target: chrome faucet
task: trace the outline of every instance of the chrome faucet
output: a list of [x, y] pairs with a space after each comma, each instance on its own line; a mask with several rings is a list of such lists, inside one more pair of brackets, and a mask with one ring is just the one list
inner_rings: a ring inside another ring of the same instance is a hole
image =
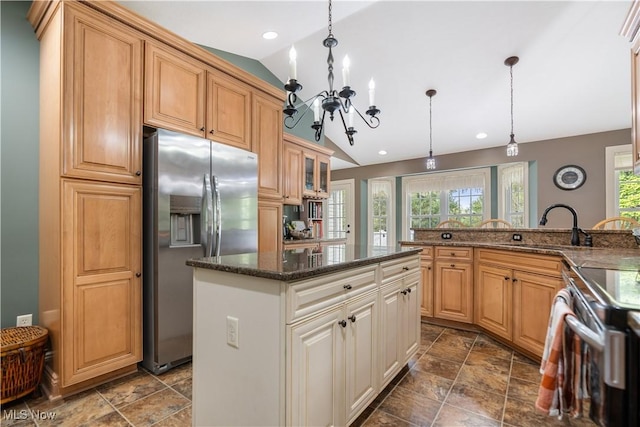
[[547, 215], [549, 211], [555, 208], [560, 207], [564, 208], [570, 211], [573, 216], [573, 223], [571, 235], [571, 246], [580, 246], [580, 241], [579, 234], [581, 233], [585, 234], [585, 246], [592, 246], [592, 236], [583, 230], [578, 227], [577, 213], [573, 208], [567, 205], [563, 204], [553, 204], [545, 209], [539, 222], [539, 225], [546, 225], [547, 221]]

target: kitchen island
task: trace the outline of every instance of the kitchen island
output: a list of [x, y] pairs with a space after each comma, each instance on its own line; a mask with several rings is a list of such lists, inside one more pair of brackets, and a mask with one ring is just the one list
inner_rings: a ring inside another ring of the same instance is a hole
[[418, 350], [420, 339], [420, 248], [376, 248], [345, 245], [329, 245], [311, 249], [286, 250], [280, 253], [247, 254], [189, 260], [187, 264], [194, 268], [193, 425], [349, 425], [367, 407]]

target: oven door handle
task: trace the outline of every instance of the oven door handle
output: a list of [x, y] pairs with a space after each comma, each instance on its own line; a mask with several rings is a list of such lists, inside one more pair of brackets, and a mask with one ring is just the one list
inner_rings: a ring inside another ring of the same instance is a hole
[[603, 352], [605, 345], [605, 338], [597, 334], [582, 323], [574, 316], [570, 315], [565, 316], [565, 321], [572, 331], [574, 332], [584, 341], [599, 352]]

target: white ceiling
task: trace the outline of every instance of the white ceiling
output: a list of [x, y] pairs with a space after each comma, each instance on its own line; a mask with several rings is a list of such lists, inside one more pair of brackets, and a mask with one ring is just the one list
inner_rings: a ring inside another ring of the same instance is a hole
[[[519, 143], [627, 128], [631, 127], [630, 70], [629, 44], [619, 33], [631, 2], [614, 0], [588, 1], [353, 1], [333, 0], [333, 33], [340, 43], [334, 50], [336, 86], [342, 86], [341, 66], [344, 55], [348, 54], [351, 61], [351, 87], [359, 93], [353, 101], [364, 115], [368, 102], [368, 80], [373, 77], [376, 83], [376, 104], [381, 110], [379, 129], [371, 130], [356, 120], [355, 146], [349, 146], [339, 121], [326, 122], [326, 135], [361, 165], [424, 157], [428, 154], [429, 130], [427, 88], [439, 91], [432, 102], [434, 156], [507, 144], [510, 131], [510, 105], [509, 70], [503, 61], [511, 55], [520, 56], [520, 62], [514, 66], [514, 132]], [[298, 54], [298, 80], [304, 87], [300, 96], [305, 99], [328, 88], [326, 58], [329, 50], [321, 45], [327, 34], [327, 1], [149, 1], [120, 2], [129, 8], [193, 42], [258, 60], [283, 82], [288, 79], [288, 50], [293, 42]], [[276, 40], [263, 40], [261, 36], [268, 29], [280, 33]], [[479, 140], [474, 136], [480, 131], [488, 133], [487, 139]], [[387, 156], [379, 156], [378, 150], [387, 150]], [[345, 167], [339, 161], [333, 167]]]

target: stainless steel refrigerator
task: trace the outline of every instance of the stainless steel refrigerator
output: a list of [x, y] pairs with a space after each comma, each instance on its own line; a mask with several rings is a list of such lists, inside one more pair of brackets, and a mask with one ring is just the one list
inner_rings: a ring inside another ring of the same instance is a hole
[[146, 129], [143, 150], [143, 273], [143, 366], [155, 373], [161, 373], [191, 359], [192, 349], [193, 302], [192, 297], [193, 278], [192, 269], [184, 264], [188, 258], [257, 252], [257, 154], [204, 139], [160, 129], [154, 130]]

